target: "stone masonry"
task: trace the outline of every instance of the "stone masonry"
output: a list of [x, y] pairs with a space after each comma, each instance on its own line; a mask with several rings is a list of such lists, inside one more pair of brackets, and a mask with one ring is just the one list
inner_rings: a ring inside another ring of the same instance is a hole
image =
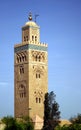
[[16, 118], [28, 115], [29, 116], [33, 119], [36, 115], [43, 119], [44, 113], [44, 98], [45, 94], [48, 90], [48, 57], [47, 48], [47, 44], [43, 43], [40, 43], [40, 29], [38, 25], [33, 21], [32, 21], [31, 17], [32, 17], [30, 13], [29, 17], [29, 21], [22, 27], [22, 43], [18, 44], [17, 43], [14, 47], [14, 113]]

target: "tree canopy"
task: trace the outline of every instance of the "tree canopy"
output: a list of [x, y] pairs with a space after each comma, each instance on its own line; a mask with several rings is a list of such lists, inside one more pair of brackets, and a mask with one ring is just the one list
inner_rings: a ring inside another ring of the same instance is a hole
[[52, 90], [50, 93], [46, 93], [45, 95], [44, 106], [44, 123], [43, 130], [52, 130], [57, 126], [59, 122], [60, 116], [59, 106], [55, 99], [56, 96]]
[[30, 117], [24, 117], [20, 119], [15, 119], [14, 117], [8, 116], [6, 118], [5, 116], [2, 120], [2, 121], [5, 125], [5, 126], [4, 130], [34, 130], [34, 127], [32, 121]]
[[71, 117], [70, 120], [72, 123], [81, 124], [81, 114], [77, 114], [77, 116]]
[[2, 121], [5, 125], [5, 126], [4, 130], [22, 130], [22, 128], [20, 124], [16, 121], [16, 119], [10, 116], [6, 116], [8, 117], [4, 117], [2, 120]]

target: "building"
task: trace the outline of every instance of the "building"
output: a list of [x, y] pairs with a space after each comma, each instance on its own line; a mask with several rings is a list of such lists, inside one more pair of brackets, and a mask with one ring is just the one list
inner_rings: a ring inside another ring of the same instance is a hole
[[4, 130], [5, 126], [5, 124], [3, 124], [3, 123], [0, 118], [0, 130]]
[[18, 44], [17, 43], [14, 47], [14, 111], [15, 117], [20, 117], [28, 115], [29, 116], [33, 119], [37, 116], [38, 117], [42, 119], [43, 119], [44, 113], [44, 98], [45, 94], [48, 90], [48, 57], [47, 48], [47, 44], [43, 43], [40, 43], [40, 28], [37, 24], [37, 23], [32, 20], [32, 16], [30, 12], [28, 20], [29, 18], [29, 20], [22, 28], [22, 43]]

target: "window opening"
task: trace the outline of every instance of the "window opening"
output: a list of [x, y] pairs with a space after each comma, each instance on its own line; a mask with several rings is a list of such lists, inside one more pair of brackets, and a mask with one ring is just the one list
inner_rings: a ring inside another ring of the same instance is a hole
[[21, 61], [21, 56], [20, 58], [20, 63]]
[[37, 60], [37, 54], [36, 56], [36, 62]]
[[37, 36], [35, 36], [35, 41], [37, 41]]
[[39, 55], [39, 61], [40, 63], [41, 58]]
[[26, 41], [28, 41], [28, 36], [26, 36]]
[[37, 72], [36, 74], [36, 78], [40, 78], [41, 77], [40, 72]]
[[19, 57], [17, 57], [17, 63], [19, 63]]
[[38, 98], [36, 96], [36, 103], [38, 103]]
[[40, 75], [39, 73], [39, 77], [40, 79]]
[[20, 67], [20, 74], [24, 73], [24, 67]]
[[24, 61], [24, 56], [22, 56], [22, 60]]
[[39, 103], [41, 103], [41, 98], [39, 98]]
[[36, 78], [38, 78], [37, 72], [36, 74]]
[[34, 41], [34, 36], [32, 36], [32, 41]]
[[24, 41], [26, 41], [26, 37], [24, 35]]

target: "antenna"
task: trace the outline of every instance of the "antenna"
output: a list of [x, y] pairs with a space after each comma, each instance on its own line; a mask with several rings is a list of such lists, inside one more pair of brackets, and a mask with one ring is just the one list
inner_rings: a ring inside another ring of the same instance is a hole
[[35, 21], [36, 23], [36, 18], [40, 15], [36, 14], [35, 14]]

